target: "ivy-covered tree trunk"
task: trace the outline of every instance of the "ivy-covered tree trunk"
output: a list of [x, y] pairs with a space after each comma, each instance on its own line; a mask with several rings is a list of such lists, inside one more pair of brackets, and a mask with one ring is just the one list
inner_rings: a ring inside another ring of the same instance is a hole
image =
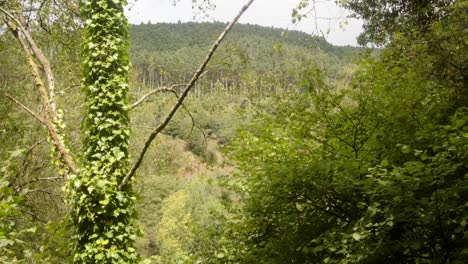
[[70, 191], [72, 210], [71, 214], [75, 230], [75, 240], [74, 263], [135, 263], [139, 259], [133, 245], [138, 228], [134, 222], [135, 214], [133, 192], [129, 183], [119, 190], [119, 185], [128, 172], [129, 106], [127, 98], [129, 61], [127, 52], [128, 42], [128, 23], [122, 10], [126, 0], [83, 0], [81, 7], [81, 14], [85, 23], [84, 38], [82, 45], [82, 67], [83, 71], [82, 88], [85, 95], [85, 111], [82, 127], [82, 155], [77, 175], [70, 179]]

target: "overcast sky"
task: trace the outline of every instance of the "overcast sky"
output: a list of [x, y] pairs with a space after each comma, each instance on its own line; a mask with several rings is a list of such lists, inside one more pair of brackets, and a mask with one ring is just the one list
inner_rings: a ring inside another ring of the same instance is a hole
[[[348, 13], [334, 4], [334, 1], [326, 0], [318, 0], [316, 6], [316, 12], [311, 12], [308, 19], [301, 21], [298, 25], [294, 25], [291, 21], [291, 13], [293, 8], [298, 4], [299, 0], [255, 0], [251, 6], [239, 21], [241, 23], [248, 23], [290, 29], [300, 30], [312, 34], [323, 34], [328, 41], [336, 45], [356, 45], [356, 38], [360, 33], [362, 25], [361, 21], [353, 19], [346, 19]], [[226, 22], [231, 20], [248, 0], [210, 0], [216, 6], [215, 10], [208, 12], [209, 19], [205, 18], [199, 13], [192, 11], [192, 0], [180, 0], [174, 7], [173, 0], [134, 0], [129, 5], [130, 9], [127, 13], [130, 23], [136, 24], [145, 23], [149, 21], [153, 23], [160, 22], [171, 22], [206, 21], [213, 20]], [[315, 14], [317, 14], [317, 19], [314, 19]], [[348, 22], [347, 26], [344, 21]]]

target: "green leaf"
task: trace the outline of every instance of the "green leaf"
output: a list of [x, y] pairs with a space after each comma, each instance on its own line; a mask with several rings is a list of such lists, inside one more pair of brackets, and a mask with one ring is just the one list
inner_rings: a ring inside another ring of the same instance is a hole
[[356, 239], [354, 240], [358, 241], [363, 237], [358, 233], [353, 233], [352, 235], [353, 239]]
[[383, 160], [380, 165], [380, 166], [384, 167], [388, 167], [389, 165], [389, 164], [388, 160]]
[[105, 206], [105, 205], [109, 204], [109, 200], [107, 199], [103, 199], [105, 200], [100, 200], [99, 202], [100, 204]]

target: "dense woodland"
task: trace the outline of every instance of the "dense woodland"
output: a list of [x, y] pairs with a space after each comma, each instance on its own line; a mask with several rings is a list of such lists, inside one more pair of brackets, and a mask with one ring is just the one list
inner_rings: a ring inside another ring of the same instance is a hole
[[[466, 263], [468, 256], [468, 121], [467, 48], [468, 2], [461, 0], [386, 1], [363, 0], [341, 1], [343, 6], [364, 21], [364, 31], [358, 39], [362, 47], [335, 47], [322, 38], [295, 31], [240, 24], [235, 25], [221, 44], [173, 117], [155, 138], [134, 175], [130, 174], [151, 133], [165, 121], [226, 24], [221, 22], [127, 25], [120, 0], [83, 1], [76, 10], [75, 1], [23, 0], [0, 1], [0, 263], [9, 263], [407, 263]], [[301, 1], [292, 18], [298, 21], [314, 1]]]

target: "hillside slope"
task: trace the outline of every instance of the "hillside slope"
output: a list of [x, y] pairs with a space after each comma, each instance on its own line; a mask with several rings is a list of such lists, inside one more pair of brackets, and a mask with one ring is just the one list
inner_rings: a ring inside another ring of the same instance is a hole
[[[286, 31], [282, 29], [252, 25], [239, 24], [234, 27], [220, 47], [208, 67], [209, 73], [206, 77], [211, 84], [217, 81], [224, 83], [238, 83], [242, 82], [241, 78], [253, 74], [269, 80], [273, 78], [284, 87], [295, 81], [294, 73], [301, 69], [304, 64], [311, 63], [322, 68], [333, 71], [338, 69], [350, 63], [354, 53], [363, 52], [363, 48], [349, 47], [337, 47], [330, 44], [325, 39], [297, 31]], [[130, 52], [133, 65], [139, 81], [150, 86], [159, 85], [166, 85], [170, 83], [184, 83], [203, 59], [208, 49], [225, 27], [224, 23], [216, 22], [214, 23], [181, 23], [173, 24], [167, 23], [132, 25], [130, 31], [131, 39]]]

